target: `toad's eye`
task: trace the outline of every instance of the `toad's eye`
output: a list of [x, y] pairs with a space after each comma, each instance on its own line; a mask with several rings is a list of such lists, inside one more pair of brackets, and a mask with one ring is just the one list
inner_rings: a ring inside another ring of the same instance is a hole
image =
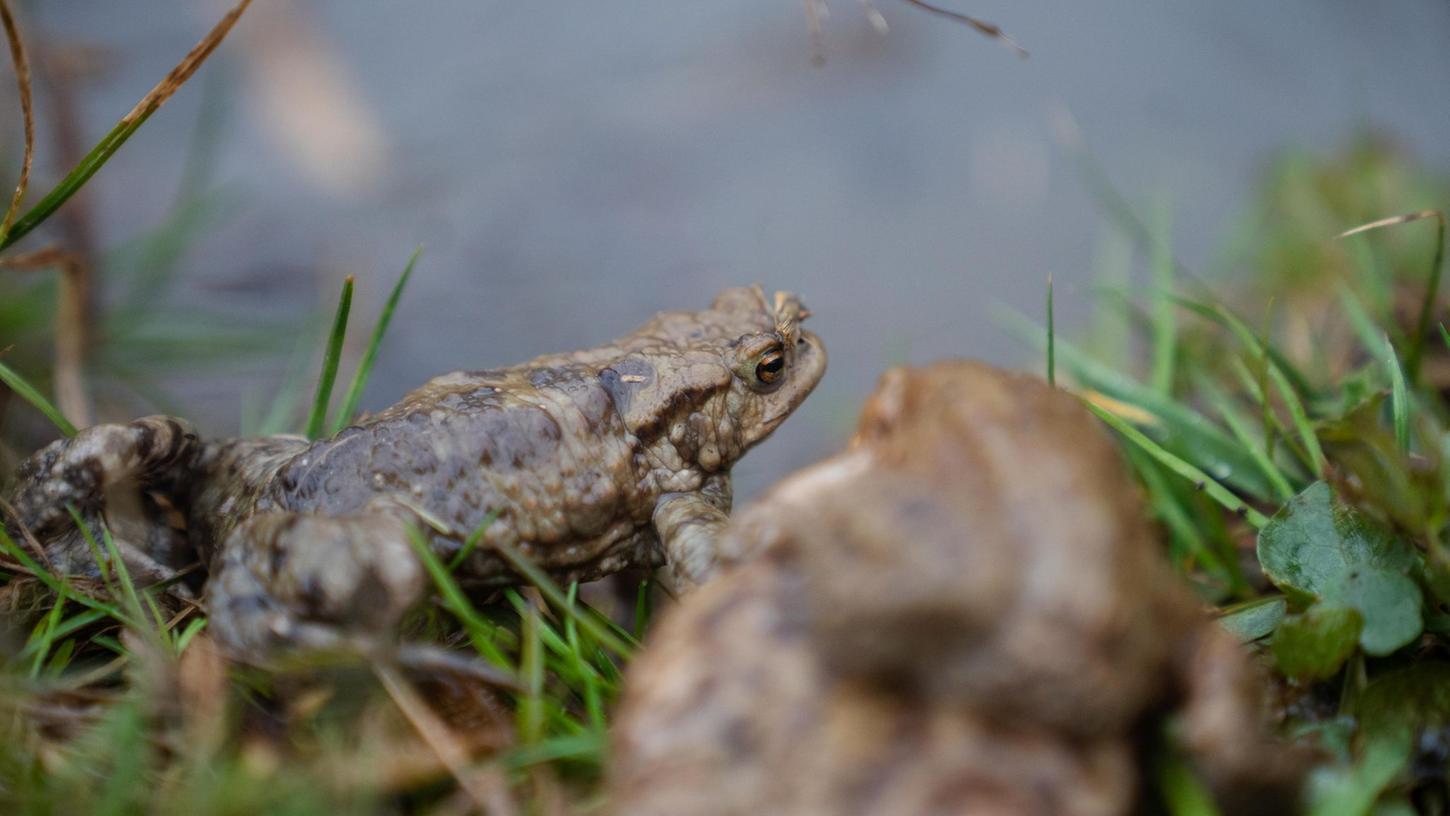
[[755, 377], [760, 382], [768, 385], [776, 383], [783, 376], [785, 365], [785, 357], [780, 349], [772, 349], [761, 355], [756, 364], [754, 370]]

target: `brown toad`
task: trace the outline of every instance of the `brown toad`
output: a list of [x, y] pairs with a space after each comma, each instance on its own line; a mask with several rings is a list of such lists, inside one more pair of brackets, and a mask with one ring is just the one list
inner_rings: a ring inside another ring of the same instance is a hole
[[150, 581], [164, 578], [195, 557], [208, 566], [207, 595], [211, 632], [235, 654], [260, 655], [278, 645], [326, 646], [385, 630], [426, 591], [424, 572], [407, 539], [410, 524], [426, 532], [430, 549], [446, 562], [457, 557], [475, 530], [482, 536], [455, 571], [465, 585], [497, 586], [517, 580], [498, 548], [509, 545], [560, 580], [589, 580], [629, 566], [665, 566], [678, 584], [699, 583], [715, 569], [714, 543], [731, 503], [730, 466], [771, 432], [805, 399], [824, 373], [827, 358], [821, 341], [798, 325], [807, 314], [793, 294], [779, 293], [769, 302], [757, 287], [726, 290], [704, 311], [664, 313], [629, 335], [596, 349], [542, 357], [513, 368], [448, 374], [431, 380], [392, 407], [314, 443], [291, 436], [201, 442], [185, 421], [164, 416], [94, 427], [42, 449], [21, 466], [13, 502], [20, 523], [43, 542], [49, 558], [60, 570], [94, 574], [96, 562], [66, 509], [73, 506], [87, 522], [108, 524], [133, 572]]
[[1176, 743], [1231, 813], [1278, 812], [1295, 797], [1296, 763], [1263, 737], [1252, 669], [1234, 640], [1209, 620], [1158, 551], [1138, 496], [1106, 434], [1074, 398], [1037, 380], [966, 361], [890, 371], [868, 403], [850, 449], [788, 478], [734, 518], [722, 539], [723, 551], [743, 561], [667, 614], [630, 668], [615, 726], [609, 801], [619, 814], [1126, 814], [1141, 808], [1142, 767], [1167, 711], [1177, 714]]

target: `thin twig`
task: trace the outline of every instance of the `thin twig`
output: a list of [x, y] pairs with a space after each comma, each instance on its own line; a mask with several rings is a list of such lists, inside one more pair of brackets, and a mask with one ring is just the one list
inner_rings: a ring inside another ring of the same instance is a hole
[[55, 400], [60, 412], [77, 427], [86, 427], [92, 424], [90, 402], [85, 389], [83, 368], [87, 342], [86, 328], [88, 324], [86, 265], [80, 255], [52, 246], [31, 252], [0, 258], [0, 269], [31, 270], [54, 268], [61, 272], [57, 309], [54, 370]]
[[373, 668], [380, 681], [394, 702], [438, 758], [456, 779], [460, 786], [484, 812], [498, 816], [516, 816], [518, 810], [500, 769], [470, 770], [467, 752], [453, 735], [446, 724], [430, 709], [408, 682], [392, 667], [376, 662]]
[[4, 27], [15, 71], [24, 129], [24, 144], [22, 164], [14, 193], [0, 224], [0, 241], [4, 240], [11, 228], [27, 187], [33, 162], [35, 137], [35, 128], [32, 101], [32, 86], [29, 62], [22, 39], [9, 4], [6, 0], [0, 0], [0, 21]]
[[971, 16], [937, 6], [924, 0], [903, 0], [908, 4], [933, 14], [965, 24], [979, 32], [1000, 42], [1016, 53], [1020, 57], [1025, 58], [1029, 55], [1026, 50], [1003, 31], [999, 26]]
[[48, 571], [55, 572], [54, 564], [50, 560], [46, 550], [22, 521], [14, 506], [4, 499], [0, 497], [0, 512], [9, 517], [25, 542], [36, 554]]
[[122, 125], [147, 118], [164, 104], [199, 68], [220, 44], [240, 17], [251, 4], [251, 0], [241, 0], [181, 61], [121, 120]]
[[164, 104], [197, 70], [220, 44], [252, 1], [241, 0], [180, 62], [171, 72], [151, 89], [62, 180], [33, 207], [16, 221], [12, 230], [0, 239], [0, 250], [10, 246], [44, 222], [87, 182], [152, 114]]
[[1405, 365], [1407, 377], [1411, 385], [1418, 384], [1420, 366], [1426, 338], [1429, 333], [1440, 282], [1445, 248], [1447, 221], [1445, 214], [1439, 210], [1425, 210], [1416, 212], [1388, 217], [1352, 228], [1340, 234], [1337, 238], [1342, 239], [1380, 228], [1398, 225], [1434, 217], [1438, 223], [1436, 246], [1428, 276], [1426, 292], [1422, 302], [1415, 331]]

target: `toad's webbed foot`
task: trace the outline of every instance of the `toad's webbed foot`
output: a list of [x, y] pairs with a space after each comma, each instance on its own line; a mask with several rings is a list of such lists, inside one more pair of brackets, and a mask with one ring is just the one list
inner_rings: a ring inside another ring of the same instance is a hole
[[347, 649], [386, 642], [400, 617], [422, 597], [426, 586], [423, 568], [408, 543], [408, 521], [393, 513], [379, 512], [339, 518], [288, 513], [256, 515], [234, 530], [224, 544], [209, 585], [208, 606], [211, 630], [220, 643], [235, 656], [260, 660], [284, 649]]
[[182, 535], [162, 520], [165, 509], [152, 494], [173, 495], [177, 480], [189, 471], [200, 449], [198, 437], [187, 421], [154, 415], [125, 423], [92, 426], [67, 439], [59, 440], [38, 451], [21, 465], [11, 503], [16, 516], [6, 520], [20, 526], [40, 543], [53, 567], [65, 573], [96, 575], [95, 559], [69, 511], [73, 508], [90, 530], [98, 536], [102, 523], [113, 533], [128, 565], [141, 581], [163, 578], [192, 558]]

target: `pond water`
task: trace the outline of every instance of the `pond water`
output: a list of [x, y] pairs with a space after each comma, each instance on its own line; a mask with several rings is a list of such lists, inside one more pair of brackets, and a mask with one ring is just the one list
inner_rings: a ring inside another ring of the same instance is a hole
[[[364, 327], [416, 243], [427, 250], [386, 345], [365, 405], [376, 409], [436, 372], [507, 364], [539, 353], [588, 346], [630, 328], [659, 308], [703, 306], [716, 288], [750, 282], [801, 292], [831, 353], [831, 373], [803, 411], [739, 469], [744, 494], [839, 445], [862, 398], [886, 365], [954, 355], [1024, 363], [1031, 354], [992, 320], [994, 303], [1040, 314], [1046, 276], [1055, 275], [1061, 313], [1070, 325], [1085, 317], [1094, 256], [1108, 224], [1061, 140], [1067, 122], [1130, 200], [1171, 204], [1178, 256], [1191, 267], [1207, 257], [1273, 151], [1290, 145], [1332, 149], [1368, 125], [1395, 135], [1431, 166], [1450, 168], [1450, 5], [1439, 0], [1250, 2], [983, 0], [953, 6], [998, 23], [1032, 52], [1026, 61], [964, 28], [891, 0], [878, 0], [890, 33], [876, 32], [858, 3], [836, 0], [824, 28], [824, 64], [814, 65], [802, 5], [797, 0], [528, 2], [258, 2], [215, 59], [94, 181], [95, 225], [103, 245], [115, 245], [165, 219], [205, 100], [220, 118], [209, 170], [231, 213], [187, 252], [174, 297], [246, 320], [297, 318], [328, 308], [343, 275], [356, 274]], [[103, 46], [108, 73], [79, 97], [86, 138], [98, 138], [207, 28], [224, 6], [175, 0], [50, 0], [30, 12], [53, 41]], [[182, 386], [206, 429], [230, 433], [252, 379], [209, 377]]]

